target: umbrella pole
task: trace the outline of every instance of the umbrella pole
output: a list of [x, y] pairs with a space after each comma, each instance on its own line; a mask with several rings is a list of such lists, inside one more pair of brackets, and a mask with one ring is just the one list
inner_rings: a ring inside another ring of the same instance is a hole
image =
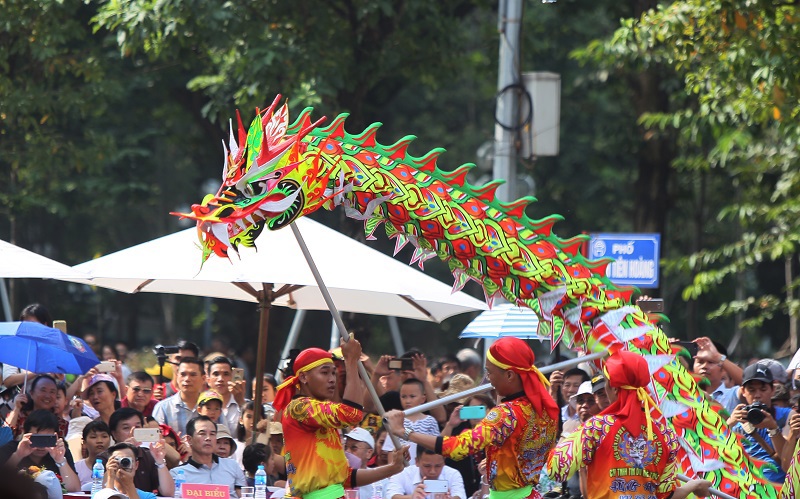
[[[293, 222], [290, 226], [297, 241], [329, 309], [338, 328], [342, 338], [345, 342], [349, 340], [349, 335], [346, 329], [339, 313], [312, 257], [299, 230]], [[381, 402], [366, 370], [360, 359], [358, 363], [359, 369], [359, 373], [368, 390], [379, 415], [384, 418], [385, 410]], [[394, 445], [394, 449], [401, 449], [401, 444], [398, 437], [389, 431], [388, 433]]]
[[[438, 399], [404, 411], [406, 415], [421, 413], [436, 407], [460, 400], [464, 398], [475, 394], [487, 392], [494, 389], [490, 382], [461, 392]], [[544, 367], [540, 370], [543, 374], [547, 374], [557, 370], [575, 367], [581, 363], [598, 359], [605, 357], [609, 352], [604, 351], [588, 355], [571, 359]]]
[[23, 389], [22, 393], [26, 393], [27, 395], [27, 386], [29, 366], [30, 357], [30, 353], [31, 343], [28, 343], [28, 347], [26, 356], [25, 373], [23, 388]]
[[259, 328], [257, 349], [256, 374], [255, 380], [256, 380], [255, 392], [253, 395], [254, 405], [253, 418], [253, 430], [251, 443], [256, 443], [258, 433], [257, 427], [261, 414], [263, 389], [267, 347], [267, 340], [270, 311], [273, 300], [273, 284], [269, 283], [263, 283], [263, 290], [258, 292], [259, 308], [260, 312], [259, 321]]

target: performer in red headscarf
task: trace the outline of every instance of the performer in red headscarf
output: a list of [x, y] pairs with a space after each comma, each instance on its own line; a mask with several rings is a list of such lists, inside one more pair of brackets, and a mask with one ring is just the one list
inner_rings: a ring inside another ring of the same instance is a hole
[[285, 380], [278, 388], [273, 404], [279, 415], [283, 427], [288, 488], [291, 496], [309, 499], [336, 499], [344, 497], [344, 489], [368, 484], [399, 473], [403, 468], [403, 449], [390, 454], [390, 464], [377, 468], [355, 470], [349, 467], [343, 448], [340, 430], [358, 425], [363, 418], [362, 396], [365, 388], [360, 379], [358, 371], [358, 363], [361, 353], [361, 344], [352, 338], [342, 345], [346, 375], [346, 384], [341, 403], [333, 402], [337, 394], [337, 372], [330, 352], [317, 348], [309, 348], [299, 353], [292, 365], [294, 375]]
[[538, 482], [541, 470], [546, 458], [556, 441], [559, 409], [547, 390], [548, 382], [534, 365], [535, 358], [531, 349], [523, 340], [508, 337], [499, 339], [488, 349], [486, 367], [488, 379], [502, 399], [500, 403], [491, 410], [481, 422], [457, 436], [448, 437], [424, 435], [403, 428], [404, 414], [400, 411], [390, 411], [386, 415], [391, 431], [404, 439], [409, 440], [453, 459], [460, 459], [482, 450], [486, 451], [488, 481], [491, 499], [519, 499], [541, 497], [534, 487]]
[[577, 470], [581, 468], [581, 488], [584, 499], [613, 499], [640, 496], [661, 499], [682, 499], [691, 493], [701, 496], [707, 495], [711, 482], [696, 479], [680, 487], [676, 481], [678, 444], [676, 434], [666, 423], [646, 389], [650, 381], [650, 374], [647, 362], [642, 356], [621, 350], [609, 357], [605, 364], [606, 390], [611, 405], [599, 414], [586, 421], [581, 429], [563, 440], [557, 445], [549, 459], [548, 468], [555, 481], [564, 482]]

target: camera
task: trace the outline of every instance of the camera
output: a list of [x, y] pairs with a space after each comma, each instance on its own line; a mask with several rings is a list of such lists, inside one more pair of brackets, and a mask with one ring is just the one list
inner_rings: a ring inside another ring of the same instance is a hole
[[769, 411], [769, 408], [764, 404], [760, 402], [755, 402], [744, 407], [745, 412], [746, 410], [746, 420], [750, 423], [754, 425], [758, 425], [765, 419], [765, 415], [760, 411]]
[[122, 457], [116, 457], [116, 461], [118, 462], [120, 468], [127, 471], [132, 470], [133, 466], [133, 460], [129, 457], [126, 456]]
[[176, 354], [179, 353], [179, 346], [166, 346], [158, 344], [153, 349], [153, 353], [158, 356], [164, 356], [172, 354]]

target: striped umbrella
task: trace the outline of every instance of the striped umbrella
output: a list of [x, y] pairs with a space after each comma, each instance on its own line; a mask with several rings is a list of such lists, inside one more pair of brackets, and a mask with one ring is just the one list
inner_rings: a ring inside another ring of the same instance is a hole
[[530, 308], [516, 306], [509, 303], [502, 303], [494, 306], [491, 310], [483, 312], [470, 322], [458, 337], [462, 339], [477, 338], [499, 338], [508, 336], [524, 339], [530, 339], [549, 340], [549, 337], [539, 337], [538, 332], [539, 318]]

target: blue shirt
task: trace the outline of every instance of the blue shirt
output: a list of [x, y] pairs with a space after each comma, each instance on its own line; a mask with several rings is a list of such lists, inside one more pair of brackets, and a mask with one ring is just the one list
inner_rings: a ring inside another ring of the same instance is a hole
[[161, 424], [167, 424], [180, 434], [185, 434], [187, 422], [197, 416], [197, 406], [191, 410], [182, 400], [179, 393], [175, 394], [157, 403], [153, 410], [152, 417]]
[[[735, 432], [743, 435], [742, 443], [746, 452], [752, 457], [766, 462], [766, 465], [761, 468], [765, 477], [772, 482], [783, 483], [785, 479], [786, 473], [781, 467], [779, 462], [772, 458], [766, 450], [753, 438], [746, 433], [741, 423], [736, 423], [732, 429]], [[791, 411], [791, 408], [773, 407], [775, 414], [774, 416], [778, 426], [779, 431], [781, 432]], [[773, 444], [767, 429], [756, 429], [755, 432], [757, 432], [765, 442], [774, 448]]]
[[154, 493], [143, 491], [139, 489], [136, 489], [140, 499], [158, 499], [156, 495]]

